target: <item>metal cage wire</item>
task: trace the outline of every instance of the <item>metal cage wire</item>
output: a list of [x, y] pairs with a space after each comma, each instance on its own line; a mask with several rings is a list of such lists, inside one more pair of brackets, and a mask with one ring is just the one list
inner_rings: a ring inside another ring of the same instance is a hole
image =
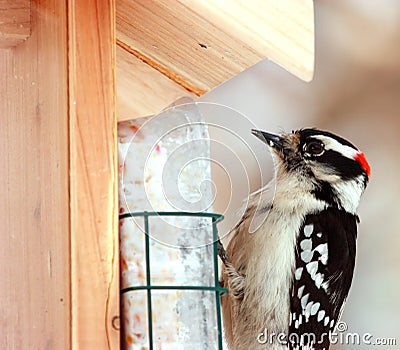
[[[119, 215], [119, 220], [129, 219], [135, 217], [143, 217], [144, 221], [145, 237], [145, 252], [146, 274], [146, 285], [140, 286], [133, 286], [121, 289], [121, 295], [129, 292], [133, 292], [139, 290], [147, 290], [147, 305], [148, 329], [149, 349], [153, 350], [154, 346], [153, 341], [152, 300], [151, 290], [197, 290], [215, 292], [217, 328], [218, 332], [218, 349], [223, 350], [222, 333], [221, 303], [220, 296], [228, 290], [219, 286], [218, 259], [218, 241], [219, 239], [217, 227], [217, 223], [224, 219], [223, 215], [214, 213], [192, 212], [161, 212], [163, 211], [153, 212], [144, 211], [142, 212], [130, 212]], [[214, 278], [214, 286], [193, 286], [187, 285], [183, 286], [175, 285], [151, 285], [150, 246], [149, 217], [156, 216], [175, 216], [198, 217], [204, 217], [212, 219], [213, 243], [213, 256]]]

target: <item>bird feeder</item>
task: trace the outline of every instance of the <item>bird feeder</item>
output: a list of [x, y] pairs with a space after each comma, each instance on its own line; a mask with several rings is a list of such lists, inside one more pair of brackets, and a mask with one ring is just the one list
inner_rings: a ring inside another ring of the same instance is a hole
[[123, 348], [129, 350], [141, 349], [146, 346], [150, 349], [222, 349], [222, 336], [220, 306], [220, 294], [223, 290], [219, 285], [218, 260], [217, 256], [218, 246], [217, 222], [223, 217], [212, 212], [213, 193], [211, 179], [210, 144], [207, 125], [194, 102], [174, 106], [151, 118], [143, 118], [119, 123], [119, 164], [121, 274], [122, 334]]
[[[134, 219], [136, 227], [140, 227], [138, 234], [144, 242], [144, 255], [140, 248], [134, 252], [144, 258], [145, 277], [138, 271], [135, 284], [121, 289], [123, 322], [122, 336], [124, 349], [140, 349], [147, 345], [150, 350], [158, 348], [167, 349], [205, 348], [223, 350], [220, 295], [227, 290], [219, 286], [218, 271], [218, 241], [217, 222], [222, 219], [222, 215], [211, 213], [171, 212], [136, 212], [119, 215], [123, 225], [128, 226], [124, 221]], [[180, 246], [177, 251], [168, 251], [174, 248], [163, 246], [161, 242], [152, 242], [153, 238], [150, 228], [163, 228], [164, 235], [170, 225], [174, 232], [178, 226], [194, 220], [205, 224], [201, 229], [203, 234], [212, 229], [213, 245], [205, 245], [198, 247], [190, 247]], [[129, 268], [124, 258], [130, 255], [125, 251], [122, 270], [123, 275], [129, 274]], [[176, 218], [172, 221], [165, 221], [166, 218]], [[136, 219], [143, 220], [142, 225]], [[130, 229], [124, 227], [122, 231]], [[161, 257], [161, 261], [156, 259]]]

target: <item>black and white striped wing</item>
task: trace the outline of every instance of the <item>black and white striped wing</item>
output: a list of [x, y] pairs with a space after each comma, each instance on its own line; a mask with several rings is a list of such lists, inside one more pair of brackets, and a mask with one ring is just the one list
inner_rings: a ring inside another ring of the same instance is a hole
[[289, 335], [290, 349], [328, 350], [330, 344], [329, 339], [329, 333], [333, 331], [349, 291], [354, 271], [356, 248], [357, 224], [358, 217], [343, 211], [331, 207], [316, 215], [308, 215], [299, 233], [296, 248], [296, 264], [292, 287]]

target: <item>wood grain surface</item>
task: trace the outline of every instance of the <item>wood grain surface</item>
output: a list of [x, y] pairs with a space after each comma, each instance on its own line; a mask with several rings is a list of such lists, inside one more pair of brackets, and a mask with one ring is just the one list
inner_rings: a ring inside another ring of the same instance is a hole
[[0, 0], [0, 48], [7, 48], [15, 46], [25, 41], [29, 37], [31, 30], [31, 0]]
[[68, 134], [67, 23], [66, 2], [51, 0], [32, 1], [32, 22], [35, 29], [25, 42], [12, 49], [0, 50], [0, 168], [0, 282], [0, 349], [14, 350], [27, 349], [70, 349], [70, 341], [69, 214], [69, 157]]
[[[312, 80], [314, 65], [314, 16], [312, 0], [256, 0], [244, 1], [234, 0], [227, 2], [212, 0], [118, 0], [116, 4], [117, 36], [118, 45], [136, 58], [190, 93], [200, 96], [263, 59], [268, 58], [277, 63], [305, 81]], [[149, 109], [148, 105], [135, 104], [134, 98], [130, 102], [125, 98], [124, 109], [137, 112], [136, 117], [159, 112], [159, 107], [168, 99], [167, 105], [174, 101], [167, 87], [163, 95], [154, 86], [165, 86], [163, 78], [154, 74], [148, 75], [145, 69], [140, 69], [143, 73], [141, 77], [131, 74], [132, 79], [148, 82], [141, 85], [141, 93], [146, 95], [146, 100], [154, 100], [154, 108]], [[118, 77], [117, 85], [127, 85], [128, 77], [120, 81]], [[126, 56], [118, 52], [117, 61], [126, 60]], [[121, 120], [126, 119], [126, 115], [118, 115]], [[123, 91], [122, 87], [117, 91]]]
[[119, 121], [131, 119], [140, 116], [152, 115], [159, 112], [171, 103], [183, 96], [189, 96], [194, 98], [197, 96], [181, 86], [119, 46], [117, 46], [117, 112]]
[[119, 274], [117, 174], [115, 87], [115, 13], [113, 0], [72, 0], [68, 2], [69, 8], [69, 95], [70, 117], [70, 167], [71, 253], [72, 349], [119, 349], [119, 330], [113, 328], [113, 320], [119, 316]]

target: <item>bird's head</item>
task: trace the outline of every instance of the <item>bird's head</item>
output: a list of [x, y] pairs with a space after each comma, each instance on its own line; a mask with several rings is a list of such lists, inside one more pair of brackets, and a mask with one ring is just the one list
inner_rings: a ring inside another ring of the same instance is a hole
[[253, 134], [259, 138], [269, 146], [276, 166], [276, 174], [277, 186], [285, 186], [289, 192], [299, 187], [305, 189], [317, 199], [323, 201], [329, 206], [333, 206], [355, 214], [361, 196], [368, 182], [370, 175], [370, 167], [363, 153], [350, 142], [332, 133], [312, 128], [305, 128], [285, 134], [273, 134], [258, 130], [252, 130]]

